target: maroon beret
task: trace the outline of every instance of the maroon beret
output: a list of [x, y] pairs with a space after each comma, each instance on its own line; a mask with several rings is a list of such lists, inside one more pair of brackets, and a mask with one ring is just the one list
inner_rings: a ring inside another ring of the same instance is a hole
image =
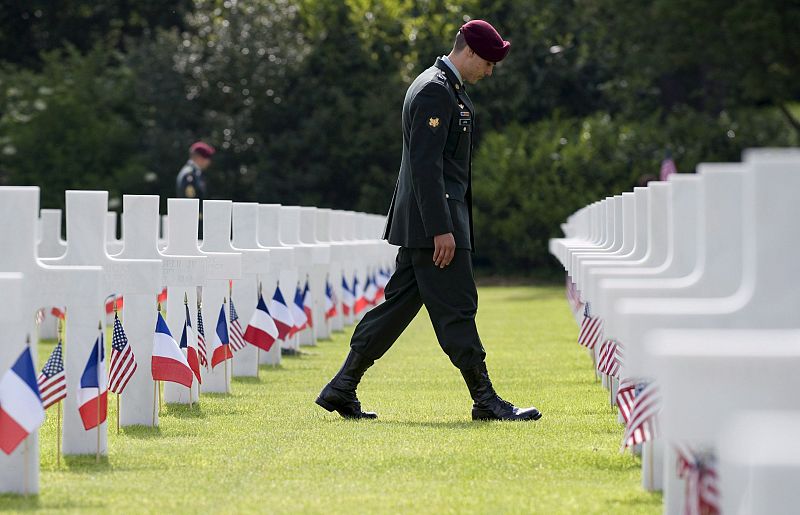
[[491, 62], [498, 62], [504, 59], [508, 53], [511, 45], [509, 41], [504, 41], [495, 28], [487, 22], [482, 20], [472, 20], [463, 25], [460, 30], [470, 48], [482, 58]]
[[197, 141], [191, 145], [190, 150], [191, 153], [194, 153], [206, 158], [211, 158], [215, 154], [215, 150], [212, 146], [201, 141]]

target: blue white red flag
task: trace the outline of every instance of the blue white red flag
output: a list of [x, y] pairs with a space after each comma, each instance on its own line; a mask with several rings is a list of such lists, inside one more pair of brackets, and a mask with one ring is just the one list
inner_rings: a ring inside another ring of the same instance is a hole
[[368, 306], [368, 302], [364, 294], [365, 292], [364, 287], [359, 283], [357, 274], [354, 275], [353, 286], [354, 308], [354, 314], [359, 314]]
[[187, 387], [191, 387], [194, 375], [183, 352], [173, 337], [160, 312], [157, 315], [157, 319], [153, 343], [153, 350], [151, 364], [151, 369], [153, 380], [174, 382]]
[[80, 380], [76, 398], [85, 431], [94, 428], [105, 421], [107, 416], [107, 377], [105, 368], [104, 341], [104, 335], [102, 329], [89, 356]]
[[279, 339], [284, 340], [289, 336], [291, 331], [294, 326], [294, 321], [282, 294], [280, 287], [277, 286], [269, 308], [270, 313], [278, 330]]
[[312, 296], [310, 292], [310, 286], [309, 281], [307, 278], [303, 294], [303, 309], [306, 316], [307, 322], [307, 327], [312, 328], [313, 326], [313, 321]]
[[289, 335], [291, 336], [306, 328], [308, 321], [304, 309], [303, 291], [298, 283], [295, 293], [294, 299], [292, 303], [289, 307], [294, 324], [293, 328]]
[[219, 312], [217, 324], [211, 342], [211, 365], [212, 369], [219, 364], [233, 357], [230, 347], [230, 343], [227, 324], [227, 320], [225, 312], [225, 303], [223, 302]]
[[192, 328], [190, 315], [188, 305], [188, 303], [185, 303], [185, 321], [180, 342], [179, 347], [186, 349], [186, 354], [187, 362], [195, 377], [200, 385], [202, 382], [200, 367], [200, 361], [194, 333]]
[[30, 348], [26, 347], [9, 370], [5, 372], [0, 380], [0, 447], [5, 453], [10, 455], [27, 436], [41, 426], [45, 418], [45, 414], [38, 387]]
[[270, 350], [273, 344], [279, 337], [279, 331], [267, 308], [262, 295], [259, 293], [258, 303], [253, 315], [244, 333], [244, 340], [249, 343], [257, 347], [266, 351]]
[[342, 309], [344, 315], [349, 315], [352, 311], [355, 301], [353, 291], [348, 284], [344, 275], [342, 277]]
[[326, 320], [331, 318], [336, 315], [337, 312], [333, 289], [329, 281], [326, 278], [325, 301], [325, 316]]

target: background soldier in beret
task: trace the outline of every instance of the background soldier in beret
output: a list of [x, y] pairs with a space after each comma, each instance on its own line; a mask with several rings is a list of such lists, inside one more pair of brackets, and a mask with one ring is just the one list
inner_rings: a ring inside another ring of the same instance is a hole
[[418, 76], [407, 91], [402, 112], [403, 150], [399, 175], [389, 211], [384, 238], [400, 247], [396, 260], [397, 267], [385, 290], [386, 301], [367, 313], [354, 331], [350, 351], [341, 369], [320, 394], [315, 402], [329, 411], [336, 411], [345, 418], [377, 418], [375, 413], [362, 411], [356, 395], [356, 388], [365, 371], [390, 348], [424, 304], [428, 311], [440, 345], [451, 361], [461, 372], [474, 402], [472, 410], [472, 420], [537, 420], [542, 416], [536, 408], [518, 408], [500, 398], [493, 389], [484, 360], [485, 353], [476, 328], [477, 294], [473, 276], [471, 254], [473, 247], [471, 175], [472, 137], [475, 121], [475, 109], [466, 91], [465, 83], [473, 84], [491, 75], [495, 64], [506, 56], [510, 47], [490, 24], [480, 19], [461, 26], [452, 51]]
[[176, 196], [179, 198], [197, 198], [201, 200], [205, 199], [207, 193], [205, 179], [202, 172], [210, 166], [212, 157], [216, 151], [212, 146], [200, 141], [191, 145], [189, 153], [189, 159], [179, 172], [176, 181]]

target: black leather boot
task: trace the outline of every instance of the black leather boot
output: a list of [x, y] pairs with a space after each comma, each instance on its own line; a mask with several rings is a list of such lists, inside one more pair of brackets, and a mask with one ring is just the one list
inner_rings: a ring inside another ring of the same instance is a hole
[[499, 397], [495, 391], [489, 378], [485, 362], [471, 369], [460, 370], [468, 387], [471, 396], [474, 402], [472, 410], [472, 420], [518, 420], [523, 421], [540, 419], [542, 415], [535, 407], [525, 408], [519, 408]]
[[377, 414], [373, 412], [365, 412], [361, 410], [361, 405], [356, 396], [356, 389], [365, 371], [373, 364], [374, 360], [368, 359], [352, 350], [351, 349], [346, 359], [340, 370], [321, 392], [315, 402], [329, 412], [337, 411], [343, 418], [356, 419], [377, 419]]

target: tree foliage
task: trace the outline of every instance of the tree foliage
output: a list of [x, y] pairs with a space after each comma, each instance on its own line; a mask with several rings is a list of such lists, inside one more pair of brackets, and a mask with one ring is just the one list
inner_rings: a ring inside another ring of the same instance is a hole
[[795, 1], [592, 0], [205, 0], [92, 2], [69, 0], [56, 7], [41, 0], [33, 0], [0, 10], [0, 184], [41, 184], [44, 206], [62, 206], [64, 188], [103, 188], [117, 197], [123, 192], [174, 196], [174, 180], [192, 141], [203, 138], [220, 150], [207, 176], [212, 197], [265, 202], [295, 203], [378, 212], [386, 211], [399, 164], [401, 147], [400, 110], [407, 85], [451, 45], [460, 24], [475, 17], [490, 20], [513, 45], [492, 79], [467, 87], [478, 108], [474, 168], [478, 262], [499, 270], [528, 270], [552, 265], [545, 244], [569, 213], [587, 202], [631, 188], [639, 176], [656, 173], [666, 148], [672, 150], [679, 169], [689, 173], [700, 160], [737, 160], [743, 147], [759, 145], [797, 145], [800, 132], [797, 104], [800, 94], [800, 8]]

